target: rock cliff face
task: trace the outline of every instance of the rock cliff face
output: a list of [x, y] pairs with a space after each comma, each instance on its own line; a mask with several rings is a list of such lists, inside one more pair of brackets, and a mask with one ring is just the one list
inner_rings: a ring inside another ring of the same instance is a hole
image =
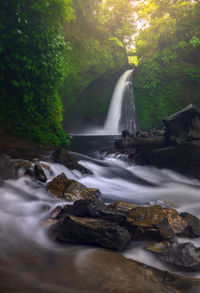
[[115, 87], [117, 81], [121, 75], [128, 67], [125, 63], [125, 66], [120, 69], [120, 67], [116, 69], [115, 68], [116, 72], [110, 71], [104, 75], [99, 77], [94, 80], [78, 95], [77, 100], [66, 112], [66, 116], [64, 122], [64, 128], [68, 131], [75, 131], [91, 125], [102, 126], [106, 117], [113, 91]]
[[164, 124], [166, 128], [166, 137], [170, 144], [171, 143], [178, 143], [176, 144], [186, 143], [189, 141], [196, 140], [200, 139], [200, 111], [192, 104], [190, 104], [180, 111], [171, 116], [166, 119], [163, 120]]

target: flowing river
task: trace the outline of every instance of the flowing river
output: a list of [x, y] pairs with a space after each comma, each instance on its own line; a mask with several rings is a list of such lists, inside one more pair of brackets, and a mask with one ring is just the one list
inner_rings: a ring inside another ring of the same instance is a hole
[[[106, 283], [108, 277], [103, 267], [99, 268], [91, 265], [91, 256], [103, 249], [88, 246], [60, 245], [56, 244], [49, 239], [45, 229], [41, 224], [52, 210], [58, 205], [65, 205], [66, 202], [53, 198], [47, 191], [45, 186], [34, 181], [27, 176], [23, 176], [18, 179], [11, 179], [1, 183], [0, 192], [0, 292], [5, 293], [28, 293], [53, 292], [57, 293], [80, 292], [99, 292], [102, 283]], [[115, 155], [105, 156], [106, 148], [111, 147], [116, 137], [98, 137], [78, 136], [73, 139], [71, 149], [72, 153], [79, 159], [80, 163], [92, 171], [92, 175], [83, 175], [76, 171], [71, 171], [59, 164], [49, 164], [53, 172], [47, 172], [48, 182], [63, 171], [68, 178], [77, 180], [89, 187], [100, 188], [103, 200], [107, 203], [123, 200], [132, 203], [148, 205], [159, 204], [165, 206], [172, 206], [180, 212], [188, 212], [200, 218], [200, 181], [189, 179], [168, 170], [161, 170], [151, 167], [138, 166], [130, 163], [125, 155]], [[156, 267], [166, 270], [164, 264], [159, 262], [152, 254], [143, 248], [144, 242], [135, 242], [122, 254], [128, 258], [131, 258]], [[196, 246], [200, 247], [200, 239], [192, 240]], [[200, 278], [200, 272], [186, 275]], [[181, 238], [177, 240], [182, 242], [187, 240]], [[94, 278], [98, 273], [98, 281]]]

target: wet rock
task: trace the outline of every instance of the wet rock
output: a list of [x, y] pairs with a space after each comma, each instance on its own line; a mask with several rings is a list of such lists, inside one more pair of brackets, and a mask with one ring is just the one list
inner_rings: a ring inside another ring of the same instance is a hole
[[53, 219], [50, 218], [46, 219], [47, 220], [41, 222], [41, 226], [44, 228], [50, 227], [51, 225], [56, 223], [59, 221], [57, 219]]
[[39, 161], [34, 163], [40, 166], [45, 170], [49, 172], [50, 175], [53, 175], [53, 171], [49, 165], [44, 163], [42, 163]]
[[21, 168], [25, 170], [25, 169], [29, 169], [33, 167], [33, 166], [32, 162], [25, 160], [19, 160], [15, 162], [14, 165], [15, 169], [17, 170]]
[[61, 148], [52, 153], [51, 159], [56, 163], [59, 163], [65, 166], [71, 170], [73, 170], [74, 169], [79, 171], [84, 174], [91, 174], [91, 171], [86, 168], [77, 162], [69, 153], [66, 148]]
[[[16, 173], [16, 176], [25, 175], [27, 175], [33, 178], [35, 178], [34, 166], [32, 162], [31, 161], [23, 160], [19, 160], [13, 164], [13, 167]], [[21, 175], [20, 173], [20, 168], [22, 171]]]
[[38, 159], [36, 161], [36, 159], [32, 161], [24, 160], [18, 160], [14, 162], [12, 160], [12, 168], [16, 178], [24, 175], [27, 175], [41, 182], [44, 182], [44, 184], [47, 180], [47, 178], [45, 174], [44, 169], [48, 170], [48, 171], [51, 175], [52, 171], [49, 165], [42, 163], [40, 163]]
[[118, 201], [118, 202], [108, 205], [108, 207], [114, 210], [116, 210], [123, 213], [127, 214], [128, 213], [133, 209], [137, 207], [138, 207], [138, 205], [130, 203], [129, 203], [122, 201]]
[[165, 128], [159, 129], [158, 129], [153, 128], [153, 129], [148, 130], [150, 131], [140, 131], [137, 133], [137, 137], [140, 138], [148, 138], [158, 136], [164, 136], [165, 134]]
[[101, 193], [99, 189], [97, 188], [86, 188], [91, 192], [98, 198], [100, 197]]
[[115, 142], [115, 148], [118, 149], [126, 149], [133, 148], [134, 142], [135, 142], [135, 138], [133, 137], [128, 136], [124, 136], [123, 138], [116, 141]]
[[122, 132], [122, 137], [125, 137], [130, 136], [130, 132], [126, 129], [125, 128]]
[[49, 218], [52, 219], [57, 219], [61, 216], [62, 212], [64, 209], [64, 207], [62, 206], [58, 206], [50, 213]]
[[200, 179], [200, 145], [197, 144], [196, 140], [194, 144], [193, 142], [190, 143], [179, 145], [168, 147], [157, 149], [144, 153], [136, 157], [135, 162], [142, 165], [151, 165], [155, 166], [159, 168], [165, 168], [170, 169], [179, 173], [186, 176], [195, 178]]
[[192, 140], [200, 139], [200, 111], [192, 104], [191, 104], [186, 107], [180, 111], [176, 113], [164, 120], [163, 121], [165, 125], [166, 129], [166, 131], [165, 135], [169, 143], [175, 143], [180, 144], [185, 143]]
[[58, 176], [48, 183], [48, 190], [53, 194], [58, 197], [65, 199], [69, 201], [73, 201], [81, 199], [96, 199], [96, 194], [100, 194], [100, 191], [96, 189], [88, 188], [84, 185], [74, 180], [70, 180], [66, 177], [64, 173], [63, 173]]
[[183, 236], [194, 237], [200, 237], [200, 220], [196, 217], [188, 213], [180, 213], [180, 215], [187, 223], [188, 224], [186, 229], [185, 230], [183, 234], [185, 235]]
[[128, 136], [116, 141], [115, 142], [115, 148], [118, 149], [122, 150], [123, 149], [134, 149], [138, 152], [139, 150], [140, 152], [149, 151], [156, 148], [164, 147], [166, 144], [165, 138], [161, 136], [159, 137], [152, 137], [147, 139], [143, 138], [137, 138], [132, 136]]
[[163, 254], [165, 250], [168, 250], [170, 248], [171, 244], [170, 242], [157, 242], [159, 243], [154, 243], [147, 246], [146, 248], [147, 250], [156, 254]]
[[166, 262], [183, 268], [192, 271], [200, 270], [200, 248], [196, 248], [193, 243], [189, 242], [185, 243], [177, 244], [176, 243], [164, 249], [159, 256], [160, 259]]
[[50, 182], [48, 184], [48, 190], [57, 197], [62, 197], [65, 191], [67, 184], [68, 180], [64, 173], [61, 174], [56, 177]]
[[181, 218], [176, 210], [171, 209], [162, 207], [157, 205], [158, 206], [142, 207], [137, 207], [128, 213], [125, 224], [124, 225], [129, 231], [133, 239], [141, 239], [139, 240], [146, 239], [144, 240], [151, 239], [168, 239], [172, 238], [177, 234], [179, 234], [183, 232], [187, 226], [187, 222]]
[[151, 137], [151, 134], [149, 132], [145, 131], [139, 131], [139, 133], [137, 135], [138, 138], [147, 138]]
[[73, 201], [83, 199], [96, 199], [97, 195], [99, 196], [100, 195], [100, 191], [98, 189], [92, 188], [88, 188], [84, 185], [74, 180], [68, 180], [64, 194], [64, 198], [68, 199], [67, 200], [71, 199], [71, 201]]
[[116, 224], [102, 219], [86, 218], [77, 217], [72, 215], [67, 215], [62, 218], [56, 223], [52, 225], [49, 229], [49, 234], [52, 239], [63, 242], [67, 242], [77, 244], [90, 244], [99, 246], [109, 248], [120, 251], [124, 250], [127, 246], [130, 241], [130, 235], [128, 231], [124, 228]]
[[116, 210], [111, 209], [102, 202], [101, 200], [97, 199], [96, 200], [92, 199], [93, 200], [90, 199], [86, 200], [81, 200], [75, 201], [73, 205], [72, 206], [68, 206], [66, 207], [64, 212], [68, 213], [69, 214], [81, 217], [86, 217], [99, 218], [113, 222], [120, 224], [125, 221], [126, 218], [125, 215]]
[[119, 293], [173, 293], [195, 293], [199, 292], [199, 281], [189, 278], [185, 278], [175, 274], [170, 273], [166, 271], [159, 270], [130, 259], [127, 259], [118, 253], [108, 250], [97, 250], [92, 249], [87, 255], [87, 261], [81, 263], [81, 278], [76, 278], [77, 282], [82, 282], [83, 277], [88, 281], [84, 283], [83, 290], [87, 290], [91, 292], [104, 293], [112, 292]]
[[35, 164], [34, 167], [35, 176], [36, 180], [40, 181], [45, 183], [47, 180], [47, 178], [43, 169], [39, 164]]

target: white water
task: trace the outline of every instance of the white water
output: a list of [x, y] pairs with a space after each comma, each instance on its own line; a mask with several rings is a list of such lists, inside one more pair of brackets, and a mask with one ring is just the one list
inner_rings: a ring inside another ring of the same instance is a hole
[[127, 129], [131, 132], [137, 132], [137, 126], [136, 111], [135, 102], [132, 85], [132, 80], [133, 70], [127, 70], [122, 74], [117, 83], [114, 90], [111, 100], [106, 120], [103, 128], [97, 127], [93, 127], [86, 130], [88, 131], [83, 132], [82, 135], [116, 135], [120, 134], [123, 129]]
[[[119, 79], [117, 83], [112, 97], [104, 127], [104, 133], [111, 134], [120, 134], [120, 133], [124, 128], [124, 126], [128, 126], [127, 127], [130, 132], [136, 131], [136, 117], [133, 117], [135, 113], [134, 96], [133, 97], [132, 84], [131, 85], [133, 70], [127, 70]], [[134, 110], [129, 113], [129, 111], [125, 110], [125, 115], [128, 115], [122, 120], [124, 120], [120, 126], [120, 122], [122, 114], [123, 103], [125, 103], [124, 99], [126, 98], [127, 92], [129, 97], [128, 106], [129, 110], [133, 108]], [[128, 121], [128, 124], [124, 124], [124, 121]], [[132, 99], [132, 101], [129, 100]], [[131, 117], [129, 116], [132, 115]]]
[[[53, 171], [53, 175], [48, 175], [49, 181], [56, 176], [64, 172], [68, 178], [77, 180], [89, 187], [94, 187], [99, 188], [102, 194], [102, 198], [107, 202], [122, 200], [134, 203], [148, 204], [152, 204], [156, 203], [164, 205], [164, 202], [170, 202], [179, 211], [189, 212], [200, 217], [200, 182], [194, 179], [190, 179], [168, 170], [159, 170], [155, 168], [132, 165], [122, 156], [116, 157], [112, 156], [101, 159], [96, 159], [85, 156], [81, 156], [84, 158], [79, 162], [92, 171], [93, 175], [83, 175], [78, 171], [71, 171], [62, 165], [53, 163], [49, 164]], [[4, 186], [0, 188], [0, 234], [4, 242], [11, 238], [15, 239], [16, 234], [21, 234], [41, 244], [46, 246], [49, 241], [45, 237], [43, 230], [40, 226], [40, 221], [50, 212], [43, 207], [49, 207], [51, 211], [57, 205], [62, 205], [67, 203], [50, 196], [45, 187], [34, 182], [28, 176], [24, 176], [16, 180], [7, 180]], [[8, 228], [12, 230], [14, 234], [7, 233]]]
[[[7, 180], [0, 189], [0, 271], [9, 274], [19, 274], [17, 278], [23, 278], [23, 282], [27, 280], [34, 286], [38, 286], [46, 289], [42, 291], [37, 288], [31, 292], [30, 288], [16, 291], [21, 293], [36, 292], [80, 292], [77, 284], [82, 269], [87, 262], [88, 255], [94, 251], [88, 247], [72, 246], [66, 245], [65, 247], [59, 246], [53, 243], [48, 237], [44, 228], [40, 224], [56, 206], [66, 204], [66, 202], [54, 198], [48, 193], [46, 188], [43, 184], [39, 184], [26, 176], [24, 176], [16, 180]], [[200, 181], [190, 179], [168, 170], [160, 170], [150, 167], [144, 167], [130, 164], [125, 156], [117, 156], [91, 158], [84, 155], [81, 159], [80, 163], [91, 170], [94, 174], [84, 175], [77, 171], [71, 171], [65, 167], [59, 164], [49, 164], [53, 172], [51, 174], [47, 172], [48, 180], [64, 172], [68, 178], [77, 180], [89, 187], [98, 187], [102, 193], [102, 197], [107, 203], [119, 200], [123, 200], [134, 203], [139, 203], [147, 205], [158, 204], [165, 206], [167, 201], [180, 212], [188, 212], [200, 217]], [[123, 253], [126, 257], [138, 260], [150, 265], [160, 268], [165, 269], [165, 266], [158, 261], [152, 254], [144, 250], [142, 243], [135, 242]], [[91, 277], [85, 273], [85, 278], [82, 285], [83, 288], [87, 288], [87, 278]], [[194, 242], [196, 246], [200, 247], [200, 240], [195, 238]], [[4, 290], [0, 283], [0, 292], [8, 292]], [[9, 292], [16, 292], [13, 288]], [[95, 292], [90, 290], [81, 292]], [[8, 280], [7, 287], [11, 286]], [[200, 277], [198, 273], [194, 276]]]

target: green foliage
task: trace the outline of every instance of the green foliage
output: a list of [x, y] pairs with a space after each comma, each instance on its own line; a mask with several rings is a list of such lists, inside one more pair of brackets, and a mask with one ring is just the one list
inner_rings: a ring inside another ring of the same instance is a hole
[[200, 45], [200, 39], [195, 36], [193, 36], [190, 41], [189, 43], [195, 48], [198, 48]]
[[[79, 102], [80, 96], [91, 83], [96, 79], [108, 73], [113, 74], [111, 73], [119, 71], [127, 62], [126, 52], [123, 43], [117, 38], [104, 30], [105, 26], [101, 24], [101, 6], [102, 0], [95, 1], [93, 0], [87, 0], [86, 3], [81, 0], [73, 1], [73, 7], [76, 18], [65, 26], [65, 36], [68, 44], [67, 59], [67, 71], [63, 89], [59, 92], [63, 97], [63, 101], [65, 112], [64, 117], [64, 121], [68, 120], [71, 116], [71, 112], [76, 108], [80, 109], [80, 113], [84, 113], [86, 119], [92, 116], [97, 116], [102, 115], [103, 108], [105, 112], [105, 101], [103, 96], [102, 99], [102, 107], [96, 107], [95, 105], [96, 95], [95, 94], [90, 98], [94, 100], [92, 110], [87, 98], [84, 97], [85, 105], [83, 101]], [[79, 107], [79, 103], [83, 106]]]
[[8, 1], [3, 0], [0, 4], [0, 33], [1, 37], [0, 48], [0, 111], [0, 121], [14, 132], [36, 142], [41, 145], [49, 144], [57, 146], [62, 144], [68, 145], [69, 141], [68, 137], [63, 131], [61, 127], [62, 115], [62, 106], [61, 101], [58, 95], [58, 91], [62, 84], [67, 71], [66, 62], [67, 48], [62, 28], [66, 20], [70, 20], [74, 18], [69, 0], [42, 0], [36, 1], [32, 0]]
[[135, 9], [135, 1], [125, 0], [103, 0], [105, 1], [101, 1], [101, 16], [100, 21], [104, 28], [105, 32], [106, 32], [115, 37], [119, 39], [125, 45], [129, 45], [132, 41], [132, 37], [136, 29], [135, 22], [135, 13], [134, 15]]
[[[110, 74], [120, 71], [127, 63], [127, 57], [125, 51], [125, 45], [133, 31], [134, 25], [132, 12], [133, 2], [128, 0], [121, 0], [117, 2], [109, 0], [23, 0], [2, 0], [0, 5], [0, 122], [6, 127], [11, 129], [15, 134], [23, 136], [42, 145], [50, 144], [56, 146], [69, 144], [68, 136], [63, 131], [61, 125], [63, 117], [63, 103], [65, 111], [65, 121], [79, 97], [92, 82], [106, 73]], [[106, 102], [104, 98], [104, 102], [95, 108], [95, 116], [104, 111]], [[84, 108], [88, 118], [92, 109], [86, 104]]]
[[173, 1], [161, 0], [152, 0], [150, 1], [141, 1], [141, 17], [148, 20], [149, 26], [138, 34], [136, 41], [137, 54], [141, 60], [134, 79], [134, 87], [137, 107], [141, 128], [146, 129], [159, 126], [161, 120], [166, 117], [179, 110], [188, 104], [193, 103], [200, 107], [200, 57], [199, 53], [200, 39], [200, 35], [199, 31], [200, 25], [200, 3], [193, 1], [171, 0]]
[[136, 67], [138, 64], [138, 60], [137, 56], [128, 56], [128, 60], [129, 64], [134, 64]]

